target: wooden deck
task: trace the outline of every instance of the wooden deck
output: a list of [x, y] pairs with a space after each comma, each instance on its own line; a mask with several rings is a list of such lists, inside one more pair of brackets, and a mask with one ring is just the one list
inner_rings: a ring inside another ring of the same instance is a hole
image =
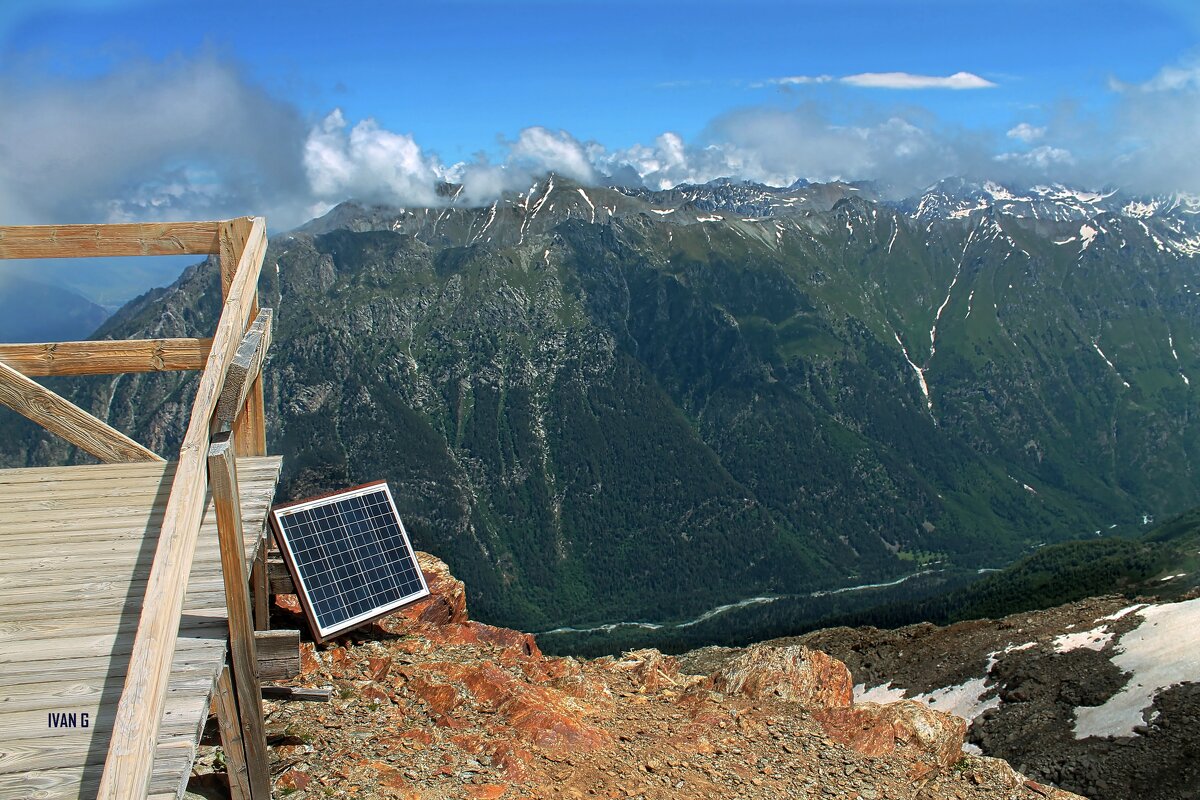
[[[116, 707], [121, 697], [147, 583], [175, 470], [175, 462], [0, 470], [0, 798], [90, 798], [96, 796], [108, 751]], [[226, 602], [213, 503], [208, 499], [188, 583], [153, 767], [149, 797], [179, 797], [186, 784], [216, 678], [225, 661], [228, 634]], [[253, 560], [281, 468], [279, 457], [238, 458], [239, 484], [247, 565]], [[75, 714], [78, 727], [51, 727], [50, 714]]]

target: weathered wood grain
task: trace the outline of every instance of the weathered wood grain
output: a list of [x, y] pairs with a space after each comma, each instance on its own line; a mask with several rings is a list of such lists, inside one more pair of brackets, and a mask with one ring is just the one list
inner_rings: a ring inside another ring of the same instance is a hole
[[[45, 555], [46, 569], [38, 572], [19, 570], [0, 575], [0, 696], [6, 699], [0, 706], [0, 797], [24, 797], [39, 791], [49, 798], [92, 796], [97, 790], [131, 652], [147, 576], [135, 567], [139, 550], [130, 548], [104, 562], [77, 551], [93, 538], [87, 523], [77, 523], [84, 530], [73, 545], [50, 544]], [[149, 783], [151, 796], [175, 796], [190, 771], [199, 731], [207, 716], [209, 691], [226, 655], [225, 582], [221, 573], [215, 508], [207, 504], [183, 605]], [[0, 520], [0, 553], [14, 541], [24, 547], [39, 537], [28, 533], [37, 523], [37, 512], [47, 519], [72, 521], [72, 505], [94, 508], [92, 499], [118, 493], [131, 508], [119, 535], [134, 541], [148, 536], [150, 553], [161, 528], [145, 521], [161, 518], [175, 464], [129, 464], [0, 471], [0, 514], [11, 501], [26, 503], [20, 528]], [[258, 552], [279, 466], [277, 457], [238, 460], [246, 558]], [[49, 729], [47, 712], [86, 711], [96, 715], [90, 729]], [[67, 596], [73, 590], [83, 597], [126, 598], [128, 614], [115, 605], [92, 614], [92, 603]], [[33, 619], [10, 619], [6, 613], [11, 602], [20, 614]], [[25, 615], [41, 599], [45, 600], [41, 614]], [[92, 563], [94, 585], [87, 585], [88, 563]], [[43, 494], [55, 497], [53, 502], [41, 502]], [[136, 499], [146, 507], [136, 513]], [[69, 476], [84, 476], [76, 485]]]
[[17, 412], [103, 461], [113, 463], [136, 461], [164, 461], [161, 457], [55, 393], [36, 383], [6, 364], [0, 362], [0, 402]]
[[228, 369], [216, 412], [216, 418], [219, 424], [228, 426], [233, 424], [236, 418], [245, 405], [250, 392], [259, 376], [271, 342], [272, 328], [272, 309], [262, 308], [244, 336]]
[[220, 735], [223, 749], [226, 754], [230, 793], [232, 800], [251, 800], [252, 796], [244, 740], [238, 718], [238, 711], [229, 668], [225, 667], [220, 673], [214, 697]]
[[211, 345], [211, 339], [197, 338], [174, 338], [147, 340], [113, 340], [20, 344], [0, 344], [0, 361], [27, 376], [72, 376], [190, 370], [198, 370], [204, 368]]
[[237, 712], [242, 735], [250, 796], [254, 800], [270, 800], [270, 780], [254, 633], [246, 576], [247, 572], [236, 461], [230, 432], [223, 432], [214, 436], [208, 451], [209, 482], [217, 519], [217, 528], [228, 617], [233, 687], [237, 702]]
[[174, 222], [169, 223], [97, 224], [34, 226], [0, 226], [0, 259], [5, 259], [210, 254], [218, 254], [218, 222]]
[[147, 791], [169, 673], [188, 576], [204, 510], [206, 456], [211, 421], [226, 372], [248, 320], [266, 247], [265, 220], [255, 218], [220, 318], [206, 368], [201, 377], [181, 451], [144, 602], [142, 616], [98, 794], [98, 800], [141, 799]]

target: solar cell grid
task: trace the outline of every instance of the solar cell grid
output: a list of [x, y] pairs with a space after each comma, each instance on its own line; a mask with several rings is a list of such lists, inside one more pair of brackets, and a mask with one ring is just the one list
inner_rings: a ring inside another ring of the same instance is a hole
[[318, 642], [429, 594], [386, 482], [381, 482], [273, 509], [271, 519]]

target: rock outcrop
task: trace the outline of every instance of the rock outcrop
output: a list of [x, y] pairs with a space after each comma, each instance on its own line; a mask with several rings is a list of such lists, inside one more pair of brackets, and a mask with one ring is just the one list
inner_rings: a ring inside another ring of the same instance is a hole
[[[709, 675], [690, 674], [677, 659], [649, 649], [588, 661], [543, 656], [532, 636], [469, 620], [462, 585], [439, 560], [420, 554], [432, 596], [325, 646], [303, 643], [301, 685], [332, 685], [335, 694], [330, 704], [266, 702], [275, 790], [292, 799], [346, 796], [433, 800], [437, 798], [642, 798], [646, 800], [733, 798], [772, 800], [776, 798], [943, 799], [1074, 797], [1026, 780], [1002, 761], [963, 754], [964, 721], [914, 703], [852, 705], [852, 677], [843, 663], [809, 647], [755, 646], [728, 660]], [[201, 758], [197, 786], [223, 781], [214, 752]], [[285, 617], [295, 605], [282, 597], [276, 612]]]

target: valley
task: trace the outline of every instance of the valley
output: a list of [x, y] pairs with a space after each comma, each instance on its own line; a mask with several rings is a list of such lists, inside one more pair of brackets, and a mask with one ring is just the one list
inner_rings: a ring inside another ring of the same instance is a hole
[[[389, 479], [416, 545], [444, 557], [465, 580], [481, 619], [531, 630], [600, 627], [622, 620], [675, 625], [692, 642], [718, 622], [747, 632], [935, 601], [1047, 543], [1138, 532], [1144, 514], [1165, 518], [1198, 504], [1196, 403], [1187, 378], [1200, 367], [1200, 280], [1194, 207], [1185, 201], [945, 181], [908, 202], [886, 201], [868, 184], [802, 184], [780, 189], [728, 181], [661, 192], [582, 186], [555, 175], [483, 208], [459, 206], [452, 186], [431, 209], [342, 204], [291, 234], [274, 235], [260, 291], [276, 312], [280, 346], [266, 375], [270, 447], [286, 457], [282, 500], [377, 478]], [[177, 446], [191, 391], [180, 376], [162, 374], [54, 384], [74, 400], [164, 453]], [[211, 324], [217, 309], [203, 299], [216, 274], [202, 265], [123, 308], [97, 332], [102, 336], [186, 336]], [[7, 415], [0, 459], [7, 467], [83, 457]], [[788, 599], [746, 605], [705, 619], [712, 609], [764, 596]], [[619, 628], [602, 648], [654, 630]]]

